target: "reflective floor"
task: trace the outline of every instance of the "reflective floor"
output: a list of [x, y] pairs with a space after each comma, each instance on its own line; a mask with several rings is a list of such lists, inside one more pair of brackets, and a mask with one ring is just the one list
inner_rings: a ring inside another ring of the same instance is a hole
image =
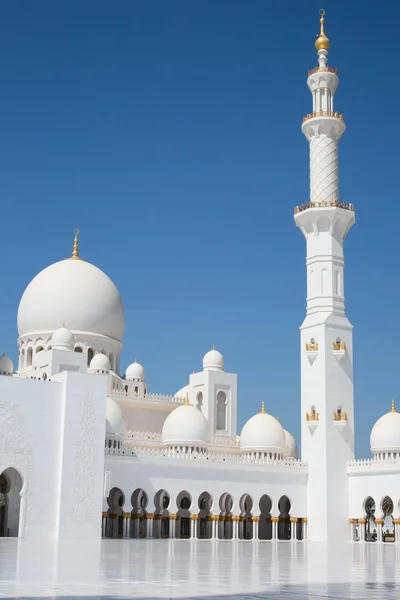
[[14, 540], [0, 540], [0, 598], [81, 598], [87, 600], [95, 598], [220, 598], [250, 599], [255, 598], [288, 600], [355, 599], [397, 600], [400, 596], [400, 544], [348, 544], [339, 546], [307, 543], [275, 542], [188, 541], [182, 540], [133, 540], [103, 540], [101, 547], [88, 545], [81, 542], [63, 542], [58, 545], [41, 542], [34, 545]]

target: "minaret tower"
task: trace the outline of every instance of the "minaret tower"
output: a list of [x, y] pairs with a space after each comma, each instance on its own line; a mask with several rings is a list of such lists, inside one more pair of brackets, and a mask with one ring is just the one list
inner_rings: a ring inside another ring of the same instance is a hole
[[344, 263], [343, 244], [349, 230], [355, 221], [354, 207], [339, 200], [338, 143], [345, 129], [343, 116], [334, 111], [333, 100], [339, 82], [337, 70], [326, 65], [330, 42], [324, 31], [324, 11], [320, 10], [320, 34], [315, 43], [318, 55], [318, 66], [309, 72], [307, 82], [313, 98], [313, 112], [303, 119], [302, 130], [310, 145], [310, 202], [295, 208], [295, 222], [306, 238], [307, 258], [307, 313], [301, 328], [301, 417], [302, 459], [309, 463], [308, 493], [308, 536], [310, 540], [346, 539], [348, 528], [348, 487], [345, 463], [354, 456], [353, 364], [352, 351], [352, 326], [345, 314], [344, 295]]

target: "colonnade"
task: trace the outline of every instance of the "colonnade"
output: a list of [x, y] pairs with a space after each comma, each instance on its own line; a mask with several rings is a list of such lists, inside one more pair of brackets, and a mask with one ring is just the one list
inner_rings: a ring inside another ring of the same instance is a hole
[[[201, 518], [197, 513], [183, 518], [189, 521], [189, 527], [185, 528], [185, 535], [181, 535], [180, 526], [180, 518], [178, 514], [172, 513], [165, 515], [150, 513], [146, 514], [123, 512], [121, 514], [102, 512], [102, 537], [133, 538], [164, 538], [203, 539], [220, 539], [256, 540], [265, 539], [270, 541], [283, 539], [279, 534], [279, 524], [281, 520], [278, 516], [273, 516], [268, 519], [272, 526], [271, 536], [261, 538], [259, 530], [260, 516], [245, 517], [240, 515], [225, 516], [217, 515], [210, 515]], [[290, 517], [290, 526], [286, 540], [299, 541], [307, 539], [307, 518]], [[211, 524], [208, 535], [202, 535], [200, 525], [201, 521]], [[241, 531], [246, 520], [251, 523], [250, 534], [245, 537]], [[231, 524], [231, 535], [224, 535], [224, 524]], [[111, 525], [112, 531], [107, 530]]]
[[400, 542], [400, 518], [394, 518], [392, 519], [394, 531], [389, 534], [384, 529], [384, 518], [374, 518], [374, 529], [372, 534], [367, 533], [367, 526], [368, 518], [349, 518], [350, 541], [357, 542]]

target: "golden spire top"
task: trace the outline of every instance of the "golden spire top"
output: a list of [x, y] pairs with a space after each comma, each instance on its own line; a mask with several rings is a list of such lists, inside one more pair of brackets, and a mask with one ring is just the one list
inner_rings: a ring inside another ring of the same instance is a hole
[[325, 19], [324, 18], [325, 14], [326, 14], [324, 9], [320, 9], [319, 11], [320, 17], [320, 33], [316, 40], [315, 45], [317, 51], [324, 50], [328, 51], [330, 46], [330, 41], [325, 34], [324, 29], [324, 23]]
[[265, 406], [264, 401], [262, 401], [261, 406], [261, 414], [265, 414]]
[[396, 400], [392, 399], [392, 403], [391, 412], [397, 412], [395, 406], [395, 401]]
[[78, 242], [78, 237], [80, 233], [80, 230], [78, 229], [74, 229], [74, 238], [73, 247], [72, 258], [75, 259], [79, 259]]
[[215, 350], [215, 346], [214, 343], [212, 346], [212, 350]]
[[189, 394], [187, 391], [185, 401], [184, 405], [185, 404], [187, 407], [189, 404]]

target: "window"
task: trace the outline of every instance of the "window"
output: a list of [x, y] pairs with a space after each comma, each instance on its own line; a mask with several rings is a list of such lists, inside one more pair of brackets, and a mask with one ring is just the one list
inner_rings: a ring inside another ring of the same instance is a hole
[[221, 391], [217, 395], [217, 410], [216, 429], [226, 431], [227, 427], [227, 398], [225, 392]]

